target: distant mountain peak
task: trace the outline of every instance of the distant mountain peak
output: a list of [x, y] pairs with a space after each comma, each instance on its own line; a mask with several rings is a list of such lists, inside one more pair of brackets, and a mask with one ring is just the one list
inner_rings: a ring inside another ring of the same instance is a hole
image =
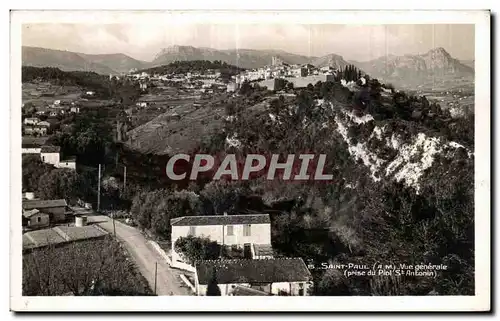
[[474, 77], [474, 69], [454, 58], [442, 47], [436, 47], [423, 54], [409, 54], [397, 56], [391, 55], [384, 56], [367, 62], [360, 63], [358, 66], [372, 76], [388, 81], [399, 83], [418, 83], [427, 79], [439, 77]]
[[452, 58], [450, 54], [442, 47], [439, 47], [432, 49], [428, 51], [425, 55], [435, 56], [439, 56], [449, 58], [447, 59]]

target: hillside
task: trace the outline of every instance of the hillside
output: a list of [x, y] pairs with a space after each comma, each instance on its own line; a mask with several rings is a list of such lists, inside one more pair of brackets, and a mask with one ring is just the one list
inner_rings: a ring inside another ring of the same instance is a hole
[[[338, 271], [318, 271], [318, 293], [325, 295], [425, 295], [432, 291], [442, 294], [474, 293], [473, 261], [474, 189], [474, 115], [452, 120], [449, 113], [423, 97], [410, 96], [400, 92], [394, 92], [372, 79], [364, 83], [326, 83], [315, 87], [312, 92], [300, 92], [292, 105], [279, 100], [269, 103], [268, 110], [256, 115], [248, 116], [244, 109], [234, 115], [235, 120], [225, 126], [226, 138], [225, 152], [249, 154], [261, 151], [271, 154], [278, 153], [282, 155], [303, 153], [326, 154], [325, 172], [333, 174], [333, 180], [327, 183], [311, 182], [304, 184], [281, 181], [254, 180], [250, 183], [252, 191], [258, 191], [265, 205], [275, 208], [291, 201], [297, 207], [272, 219], [280, 239], [273, 245], [282, 253], [312, 258], [318, 262], [345, 263], [359, 260], [368, 264], [384, 261], [396, 263], [419, 264], [423, 262], [448, 265], [451, 269], [435, 279], [422, 279], [407, 277], [375, 278], [369, 282], [345, 277]], [[323, 241], [307, 238], [303, 230], [327, 228], [331, 235], [328, 242], [333, 242], [335, 249], [329, 249]]]
[[460, 62], [465, 65], [473, 69], [475, 69], [475, 60], [461, 60]]
[[342, 69], [349, 65], [350, 63], [345, 60], [342, 56], [334, 54], [330, 54], [321, 57], [315, 58], [312, 59], [310, 63], [315, 66], [320, 68], [322, 67], [326, 67], [330, 66], [334, 67], [338, 69]]
[[84, 71], [93, 72], [104, 75], [115, 74], [126, 72], [133, 68], [143, 68], [148, 64], [137, 60], [122, 54], [91, 55], [66, 51], [49, 49], [43, 48], [22, 46], [22, 66], [45, 67], [51, 67], [58, 68], [63, 71]]
[[140, 61], [121, 53], [115, 54], [104, 54], [98, 55], [78, 54], [83, 58], [91, 62], [108, 67], [117, 73], [128, 73], [132, 69], [141, 69], [149, 66], [149, 63], [144, 61]]
[[106, 74], [115, 73], [114, 70], [105, 65], [93, 62], [86, 59], [77, 53], [66, 51], [48, 49], [33, 47], [22, 47], [22, 62], [23, 66], [44, 67], [53, 67], [65, 71], [86, 71], [95, 72], [101, 74]]
[[175, 61], [198, 60], [206, 60], [213, 61], [217, 60], [246, 69], [256, 68], [271, 64], [271, 57], [278, 56], [286, 62], [290, 64], [302, 64], [310, 61], [309, 57], [288, 53], [283, 51], [271, 50], [252, 50], [248, 49], [228, 50], [220, 50], [209, 48], [198, 48], [190, 46], [172, 46], [161, 50], [156, 56], [152, 62], [155, 66], [168, 64]]
[[387, 81], [404, 82], [408, 82], [412, 81], [416, 83], [435, 77], [439, 78], [454, 77], [464, 77], [473, 78], [474, 74], [474, 69], [468, 66], [463, 64], [458, 60], [454, 58], [443, 48], [435, 48], [422, 55], [408, 55], [400, 56], [390, 55], [382, 57], [366, 62], [358, 62], [357, 66], [369, 74]]

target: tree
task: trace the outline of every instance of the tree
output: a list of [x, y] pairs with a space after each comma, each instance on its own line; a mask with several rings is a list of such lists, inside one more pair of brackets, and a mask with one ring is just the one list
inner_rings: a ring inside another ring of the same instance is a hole
[[221, 292], [219, 287], [217, 281], [216, 269], [214, 268], [212, 271], [212, 276], [210, 281], [207, 286], [206, 296], [221, 296]]
[[183, 216], [191, 216], [198, 213], [198, 202], [189, 199], [189, 194], [175, 193], [169, 189], [160, 189], [156, 190], [139, 192], [134, 198], [132, 202], [131, 211], [132, 215], [142, 229], [150, 229], [158, 235], [169, 239], [171, 230], [170, 219]]
[[238, 203], [240, 199], [241, 195], [245, 195], [247, 190], [244, 185], [238, 182], [230, 182], [221, 180], [219, 181], [213, 181], [206, 185], [201, 193], [201, 195], [211, 202], [212, 207], [212, 211], [206, 211], [209, 213], [221, 214], [225, 212], [229, 214], [236, 213], [238, 209]]
[[70, 201], [74, 201], [80, 198], [86, 198], [91, 192], [92, 187], [87, 177], [80, 175], [75, 171], [71, 169], [54, 169], [49, 172], [47, 172], [40, 177], [38, 183], [37, 195], [42, 199], [65, 199]]
[[23, 269], [22, 291], [24, 296], [59, 296], [71, 293], [76, 296], [103, 295], [152, 295], [147, 282], [123, 253], [127, 252], [115, 241], [111, 237], [100, 240], [84, 241], [76, 243], [72, 243], [59, 247], [51, 246], [34, 250], [23, 255]]
[[181, 237], [177, 239], [174, 245], [175, 251], [181, 255], [189, 264], [194, 265], [196, 261], [203, 260], [218, 259], [221, 253], [221, 247], [216, 241], [212, 241], [206, 237], [196, 237], [191, 235], [186, 237]]
[[47, 164], [41, 161], [39, 154], [28, 154], [22, 156], [22, 185], [24, 190], [34, 192], [38, 190], [38, 183], [41, 176], [49, 172], [55, 168], [51, 164]]

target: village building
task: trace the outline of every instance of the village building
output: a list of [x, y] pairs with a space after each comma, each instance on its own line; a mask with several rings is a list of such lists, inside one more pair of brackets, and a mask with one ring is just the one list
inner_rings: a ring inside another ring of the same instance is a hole
[[55, 166], [59, 165], [60, 159], [60, 147], [58, 146], [44, 145], [46, 146], [42, 146], [40, 154], [41, 158], [41, 160], [45, 163], [51, 164]]
[[47, 127], [33, 126], [25, 126], [23, 129], [24, 134], [29, 135], [36, 135], [43, 136], [47, 135], [47, 131], [48, 131]]
[[40, 121], [37, 125], [38, 127], [42, 127], [49, 128], [51, 127], [51, 124], [47, 121]]
[[50, 222], [65, 222], [65, 216], [67, 205], [68, 207], [66, 200], [62, 199], [58, 199], [56, 200], [24, 200], [22, 204], [23, 213], [26, 211], [30, 211], [35, 209], [40, 211], [49, 215]]
[[21, 225], [31, 228], [40, 228], [49, 226], [50, 222], [49, 214], [45, 213], [42, 212], [37, 209], [33, 209], [31, 210], [27, 210], [23, 212], [23, 224]]
[[25, 118], [24, 120], [24, 124], [27, 125], [35, 125], [39, 123], [40, 121], [40, 119], [35, 117], [36, 118]]
[[304, 261], [300, 258], [276, 258], [274, 259], [256, 259], [204, 260], [196, 262], [195, 271], [195, 284], [196, 294], [204, 297], [207, 293], [207, 289], [210, 284], [217, 284], [222, 296], [235, 295], [234, 291], [241, 291], [243, 287], [255, 290], [261, 292], [255, 296], [264, 293], [271, 295], [307, 296], [312, 285], [313, 278]]
[[234, 82], [232, 82], [227, 84], [227, 92], [234, 92], [239, 88], [239, 84]]
[[33, 137], [26, 136], [22, 137], [22, 154], [40, 154], [41, 150], [41, 148], [45, 143], [47, 139], [46, 137]]
[[177, 262], [183, 262], [181, 255], [175, 252], [175, 242], [181, 237], [193, 236], [200, 237], [206, 237], [224, 246], [234, 246], [243, 249], [249, 259], [255, 251], [255, 245], [266, 246], [270, 248], [271, 240], [271, 226], [269, 214], [251, 214], [247, 215], [227, 215], [205, 216], [188, 216], [171, 219], [171, 225], [172, 229], [171, 236], [171, 252], [173, 265]]
[[72, 157], [62, 160], [60, 160], [58, 164], [56, 166], [57, 168], [61, 168], [76, 169], [76, 157]]

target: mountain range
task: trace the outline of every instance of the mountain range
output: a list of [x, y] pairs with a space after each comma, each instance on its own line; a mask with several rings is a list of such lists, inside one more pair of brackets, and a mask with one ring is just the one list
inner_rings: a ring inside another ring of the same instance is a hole
[[121, 53], [111, 54], [86, 54], [67, 51], [49, 49], [43, 48], [22, 46], [22, 66], [47, 67], [55, 67], [65, 71], [92, 71], [101, 74], [116, 74], [125, 73], [134, 68], [140, 69], [148, 66], [147, 62], [137, 60]]
[[370, 75], [387, 80], [421, 79], [426, 77], [457, 76], [474, 76], [473, 61], [467, 61], [463, 63], [453, 57], [443, 48], [435, 48], [424, 54], [418, 55], [405, 55], [399, 56], [389, 55], [365, 62], [350, 61], [346, 60], [341, 56], [333, 53], [320, 57], [311, 57], [290, 53], [280, 50], [262, 50], [244, 49], [220, 50], [209, 48], [198, 48], [190, 46], [176, 46], [161, 49], [151, 62], [140, 61], [121, 53], [111, 54], [87, 54], [34, 47], [22, 47], [22, 61], [23, 65], [39, 67], [57, 67], [64, 71], [79, 70], [92, 71], [102, 74], [118, 74], [127, 72], [133, 69], [141, 69], [168, 64], [175, 61], [198, 60], [219, 60], [248, 69], [258, 68], [270, 64], [273, 56], [278, 57], [283, 61], [290, 64], [304, 64], [309, 63], [318, 67], [331, 66], [342, 68], [349, 64], [353, 64]]

